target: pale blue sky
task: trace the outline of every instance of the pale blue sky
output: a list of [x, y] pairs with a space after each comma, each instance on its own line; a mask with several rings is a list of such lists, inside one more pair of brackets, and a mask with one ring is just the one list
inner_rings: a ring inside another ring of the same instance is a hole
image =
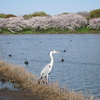
[[10, 14], [14, 14], [19, 16], [22, 15], [26, 14], [30, 14], [34, 12], [38, 12], [43, 11], [50, 15], [55, 15], [60, 14], [64, 12], [73, 13], [71, 12], [75, 13], [81, 11], [90, 11], [96, 9], [100, 9], [100, 0], [0, 0], [0, 13]]

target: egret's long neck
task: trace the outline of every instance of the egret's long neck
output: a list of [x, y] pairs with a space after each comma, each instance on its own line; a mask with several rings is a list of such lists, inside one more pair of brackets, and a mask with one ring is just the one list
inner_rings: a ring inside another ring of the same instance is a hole
[[51, 63], [50, 61], [51, 65], [53, 65], [54, 61], [52, 54], [53, 53], [50, 53]]

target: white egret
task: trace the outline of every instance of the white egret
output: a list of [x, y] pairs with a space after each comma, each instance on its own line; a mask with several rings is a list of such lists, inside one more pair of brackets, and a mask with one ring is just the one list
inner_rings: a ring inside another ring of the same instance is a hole
[[[51, 62], [45, 66], [42, 70], [40, 74], [40, 77], [38, 81], [39, 85], [41, 82], [39, 82], [43, 79], [47, 80], [46, 81], [46, 85], [48, 82], [48, 76], [50, 73], [51, 72], [54, 61], [52, 54], [55, 53], [61, 53], [59, 51], [51, 50], [49, 56], [50, 54]], [[44, 83], [43, 82], [43, 84], [44, 84]]]

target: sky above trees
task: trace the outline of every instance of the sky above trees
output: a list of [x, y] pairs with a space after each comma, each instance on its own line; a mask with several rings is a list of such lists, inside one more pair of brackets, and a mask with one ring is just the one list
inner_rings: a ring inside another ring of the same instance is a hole
[[43, 11], [50, 15], [55, 15], [60, 14], [66, 12], [70, 13], [74, 13], [82, 11], [88, 11], [88, 12], [95, 9], [99, 9], [100, 7], [100, 0], [0, 0], [0, 13], [9, 14], [14, 14], [18, 16], [28, 14], [30, 14], [34, 12], [38, 12]]

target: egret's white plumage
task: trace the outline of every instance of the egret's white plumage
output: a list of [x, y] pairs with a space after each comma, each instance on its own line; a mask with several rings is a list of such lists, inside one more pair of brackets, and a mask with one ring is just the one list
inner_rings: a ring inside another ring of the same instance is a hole
[[40, 74], [40, 77], [38, 81], [40, 84], [41, 79], [45, 78], [47, 81], [48, 84], [48, 76], [50, 73], [51, 72], [54, 61], [52, 54], [55, 53], [60, 53], [60, 52], [53, 50], [49, 52], [51, 53], [49, 54], [51, 59], [51, 62], [45, 66], [42, 70]]

